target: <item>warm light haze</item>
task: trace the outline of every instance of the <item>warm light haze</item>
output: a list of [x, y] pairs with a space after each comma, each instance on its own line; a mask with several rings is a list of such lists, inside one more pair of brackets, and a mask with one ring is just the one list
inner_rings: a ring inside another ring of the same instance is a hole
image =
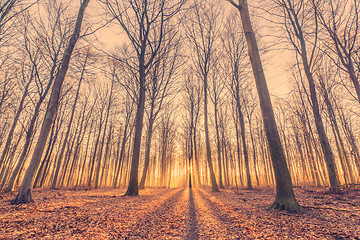
[[0, 0], [0, 239], [359, 239], [360, 155], [360, 3], [356, 0], [200, 0]]

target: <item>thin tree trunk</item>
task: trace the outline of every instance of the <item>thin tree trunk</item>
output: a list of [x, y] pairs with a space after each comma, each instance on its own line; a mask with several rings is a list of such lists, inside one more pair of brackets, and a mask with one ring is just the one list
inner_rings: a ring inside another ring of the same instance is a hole
[[57, 125], [53, 124], [50, 134], [49, 142], [48, 143], [47, 150], [45, 151], [45, 155], [42, 161], [39, 169], [37, 172], [34, 182], [33, 188], [36, 188], [40, 179], [46, 172], [47, 167], [49, 163], [50, 157], [49, 159], [50, 150], [51, 150], [53, 145], [55, 144], [57, 136], [57, 132], [55, 130], [56, 126]]
[[320, 79], [320, 82], [322, 87], [325, 103], [327, 107], [328, 112], [336, 142], [341, 164], [343, 168], [345, 181], [346, 181], [347, 176], [345, 175], [349, 174], [350, 179], [351, 183], [355, 183], [355, 178], [351, 169], [350, 166], [349, 160], [345, 150], [344, 143], [342, 139], [337, 121], [333, 107], [331, 102], [329, 98], [329, 95], [325, 87], [324, 83], [322, 79]]
[[251, 141], [252, 145], [253, 155], [254, 166], [256, 181], [258, 188], [259, 186], [259, 178], [257, 166], [258, 165], [257, 162], [256, 152], [256, 148], [254, 140], [254, 138], [252, 130], [251, 120], [249, 118], [249, 128]]
[[146, 144], [145, 155], [144, 163], [144, 167], [141, 180], [139, 185], [139, 189], [145, 189], [145, 183], [149, 166], [150, 158], [150, 154], [152, 137], [153, 125], [154, 121], [153, 116], [153, 109], [151, 109], [151, 110], [147, 134]]
[[128, 123], [125, 127], [122, 140], [120, 154], [118, 160], [118, 168], [116, 169], [115, 178], [113, 184], [113, 188], [120, 186], [121, 180], [122, 169], [123, 161], [125, 153], [126, 147], [127, 138], [129, 137], [127, 135]]
[[251, 178], [250, 173], [249, 160], [247, 147], [246, 140], [245, 123], [244, 118], [241, 107], [240, 103], [237, 103], [238, 111], [239, 116], [240, 130], [242, 141], [243, 152], [245, 165], [246, 174], [247, 184], [247, 189], [253, 189], [252, 186]]
[[[19, 135], [17, 140], [12, 148], [9, 156], [9, 160], [12, 159], [14, 158], [17, 148], [21, 139], [23, 135], [24, 131], [22, 130]], [[12, 166], [11, 162], [9, 161], [8, 166], [6, 170], [5, 174], [3, 174], [3, 177], [2, 182], [0, 186], [0, 189], [3, 189], [4, 186], [8, 177], [10, 170]]]
[[358, 173], [360, 176], [360, 155], [356, 141], [352, 130], [349, 125], [348, 120], [346, 120], [343, 110], [337, 106], [336, 107], [339, 113], [342, 124], [343, 131], [345, 132], [346, 138], [351, 147], [352, 150], [351, 153], [353, 155], [356, 167], [357, 167]]
[[34, 113], [30, 122], [29, 127], [26, 133], [25, 144], [24, 144], [22, 152], [18, 161], [13, 171], [7, 186], [5, 190], [7, 192], [13, 191], [16, 179], [17, 178], [19, 173], [22, 166], [25, 162], [26, 161], [26, 157], [28, 153], [35, 128], [35, 124], [37, 119], [39, 115], [40, 109], [42, 103], [41, 98], [37, 104], [34, 110]]
[[97, 157], [97, 153], [100, 140], [101, 133], [102, 131], [102, 127], [104, 123], [103, 122], [103, 111], [101, 111], [99, 123], [99, 128], [94, 147], [94, 152], [93, 150], [92, 158], [90, 161], [91, 166], [88, 173], [88, 179], [87, 188], [89, 189], [91, 188], [91, 184], [93, 179], [93, 174], [96, 162]]
[[223, 183], [222, 168], [221, 149], [220, 136], [220, 132], [219, 134], [220, 129], [218, 121], [218, 109], [217, 97], [215, 96], [214, 104], [215, 120], [216, 139], [217, 147], [218, 168], [219, 184], [219, 188], [223, 189], [225, 188]]
[[310, 96], [312, 103], [312, 108], [315, 120], [315, 125], [318, 133], [319, 139], [324, 156], [324, 160], [325, 160], [329, 178], [331, 190], [335, 192], [340, 192], [340, 190], [336, 172], [333, 153], [329, 143], [329, 141], [325, 131], [322, 118], [320, 114], [319, 104], [318, 103], [315, 85], [313, 77], [308, 64], [305, 47], [305, 43], [303, 41], [302, 46], [302, 56], [304, 68], [308, 81], [310, 92]]
[[[84, 76], [86, 63], [88, 56], [87, 56], [85, 60], [84, 66], [83, 66], [81, 74], [77, 88], [77, 90], [72, 108], [68, 126], [67, 125], [67, 129], [64, 141], [61, 148], [59, 158], [57, 159], [57, 163], [56, 167], [55, 174], [51, 187], [51, 189], [55, 189], [57, 184], [58, 176], [63, 158], [63, 155], [65, 151], [65, 148], [68, 143], [68, 139], [73, 121], [74, 116], [77, 103], [79, 96], [81, 84]], [[64, 171], [66, 170], [65, 168]]]
[[100, 147], [98, 158], [98, 163], [96, 171], [95, 180], [95, 184], [94, 188], [97, 189], [99, 184], [99, 179], [100, 171], [102, 160], [102, 156], [103, 148], [105, 141], [106, 133], [108, 122], [109, 117], [110, 113], [111, 105], [112, 100], [113, 92], [114, 81], [112, 80], [111, 88], [110, 92], [109, 101], [107, 106], [107, 110], [106, 114], [104, 130], [103, 136]]
[[198, 183], [200, 187], [202, 186], [201, 177], [199, 169], [200, 169], [199, 164], [198, 152], [197, 148], [196, 133], [196, 123], [194, 123], [193, 136], [193, 148], [194, 152], [193, 159], [195, 163], [196, 171], [196, 172]]
[[207, 162], [209, 167], [211, 184], [212, 184], [212, 191], [215, 192], [219, 192], [219, 189], [217, 184], [216, 179], [214, 172], [212, 160], [211, 155], [211, 149], [209, 136], [208, 117], [208, 101], [207, 97], [208, 93], [207, 80], [207, 76], [205, 76], [204, 83], [204, 124], [205, 132], [206, 150]]

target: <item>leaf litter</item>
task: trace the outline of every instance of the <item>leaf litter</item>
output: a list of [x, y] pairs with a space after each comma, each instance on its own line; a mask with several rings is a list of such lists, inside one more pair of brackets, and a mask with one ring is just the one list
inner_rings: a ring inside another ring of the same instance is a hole
[[64, 190], [34, 189], [33, 194], [35, 202], [21, 205], [11, 205], [10, 201], [16, 196], [12, 193], [0, 193], [0, 239], [360, 239], [360, 189], [356, 187], [347, 188], [341, 195], [327, 193], [320, 189], [308, 189], [297, 187], [295, 191], [298, 201], [303, 207], [299, 214], [295, 214], [266, 209], [274, 198], [274, 188], [266, 188], [251, 190], [236, 190], [231, 188], [223, 190], [219, 193], [213, 193], [208, 189], [177, 189], [150, 188], [141, 191], [139, 197], [123, 197], [125, 189], [111, 190], [107, 189], [91, 190]]

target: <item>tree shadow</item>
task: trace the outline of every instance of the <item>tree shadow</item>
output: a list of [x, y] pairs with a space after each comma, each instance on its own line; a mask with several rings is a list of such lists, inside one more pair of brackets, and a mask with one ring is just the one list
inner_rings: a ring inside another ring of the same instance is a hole
[[189, 192], [189, 215], [188, 232], [186, 238], [187, 239], [199, 239], [198, 228], [198, 223], [196, 217], [196, 212], [192, 189], [190, 187]]

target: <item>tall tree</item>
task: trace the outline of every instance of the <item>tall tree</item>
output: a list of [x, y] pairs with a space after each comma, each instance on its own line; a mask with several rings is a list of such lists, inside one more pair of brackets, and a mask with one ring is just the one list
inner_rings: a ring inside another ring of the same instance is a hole
[[238, 123], [235, 124], [240, 125], [241, 140], [246, 171], [247, 187], [248, 189], [252, 189], [252, 186], [250, 172], [248, 148], [246, 139], [245, 116], [245, 110], [247, 106], [243, 106], [248, 102], [242, 100], [250, 96], [243, 96], [248, 94], [248, 90], [249, 86], [248, 81], [248, 72], [247, 68], [249, 64], [246, 61], [246, 41], [241, 31], [235, 27], [237, 23], [235, 22], [240, 19], [236, 15], [233, 17], [229, 17], [226, 22], [224, 36], [223, 34], [222, 40], [225, 49], [226, 55], [224, 56], [226, 60], [224, 64], [225, 66], [226, 72], [230, 81], [229, 85], [229, 89], [235, 103], [236, 109], [235, 114], [237, 114]]
[[114, 17], [130, 40], [131, 44], [136, 56], [136, 91], [136, 101], [137, 107], [135, 121], [134, 137], [130, 178], [128, 188], [125, 195], [130, 196], [138, 196], [138, 176], [141, 141], [145, 106], [146, 90], [148, 82], [148, 77], [150, 69], [154, 66], [156, 58], [163, 44], [167, 39], [174, 26], [171, 21], [174, 17], [178, 13], [186, 0], [176, 1], [170, 0], [156, 0], [152, 1], [142, 0], [127, 0], [123, 1], [117, 0], [104, 0], [103, 2], [110, 14]]
[[181, 62], [179, 54], [180, 48], [180, 40], [177, 32], [173, 31], [173, 36], [163, 46], [159, 51], [159, 53], [156, 59], [156, 63], [150, 74], [150, 82], [148, 90], [149, 105], [148, 123], [146, 140], [145, 155], [143, 173], [139, 185], [140, 190], [144, 188], [150, 160], [150, 155], [152, 136], [154, 130], [156, 121], [161, 113], [167, 110], [170, 101], [173, 100], [174, 96], [177, 92], [176, 84], [177, 74]]
[[360, 71], [356, 63], [358, 62], [357, 55], [358, 50], [360, 47], [360, 3], [356, 0], [312, 0], [313, 10], [317, 12], [319, 21], [319, 23], [323, 26], [327, 33], [327, 38], [323, 38], [324, 46], [326, 49], [327, 56], [344, 72], [348, 75], [355, 89], [357, 102], [360, 102], [360, 85], [359, 81]]
[[283, 148], [281, 144], [279, 133], [277, 127], [273, 109], [261, 60], [257, 42], [250, 18], [247, 0], [239, 0], [237, 4], [232, 0], [226, 0], [239, 10], [242, 22], [243, 29], [247, 42], [249, 55], [258, 92], [263, 121], [274, 170], [276, 183], [276, 197], [274, 202], [271, 207], [276, 209], [292, 211], [299, 211], [300, 207], [296, 200], [292, 185], [292, 182], [289, 170], [287, 164]]
[[[333, 152], [330, 145], [328, 137], [325, 131], [323, 120], [321, 116], [320, 109], [313, 72], [313, 68], [317, 60], [318, 34], [318, 22], [319, 16], [317, 11], [311, 11], [311, 3], [304, 3], [292, 0], [276, 0], [276, 3], [283, 9], [284, 15], [284, 22], [289, 39], [290, 42], [301, 59], [306, 78], [308, 82], [310, 97], [315, 124], [324, 158], [325, 160], [329, 178], [331, 191], [340, 192]], [[310, 33], [305, 29], [312, 25], [314, 26]]]
[[87, 51], [84, 55], [84, 59], [81, 63], [81, 71], [77, 88], [73, 105], [71, 110], [69, 122], [67, 128], [60, 152], [60, 153], [57, 160], [54, 178], [53, 179], [51, 187], [52, 189], [56, 188], [57, 183], [58, 179], [58, 176], [62, 162], [63, 162], [63, 157], [65, 152], [65, 148], [68, 142], [68, 140], [70, 133], [71, 127], [73, 123], [73, 120], [77, 103], [79, 98], [80, 93], [81, 85], [85, 76], [88, 59], [89, 59], [90, 55], [89, 49], [87, 49]]
[[72, 54], [76, 44], [80, 36], [81, 27], [85, 13], [86, 8], [91, 0], [84, 0], [80, 2], [80, 7], [75, 24], [73, 33], [69, 40], [63, 56], [59, 70], [56, 76], [45, 115], [35, 149], [29, 166], [26, 172], [17, 196], [13, 201], [14, 204], [27, 203], [33, 201], [31, 193], [33, 182], [34, 175], [39, 166], [40, 162], [50, 130], [56, 115], [59, 103], [60, 95], [67, 71], [68, 70]]
[[203, 1], [201, 2], [196, 2], [192, 8], [192, 13], [188, 19], [189, 25], [187, 28], [187, 35], [191, 49], [193, 53], [191, 57], [196, 72], [203, 83], [204, 105], [203, 104], [204, 112], [204, 123], [205, 133], [206, 153], [207, 161], [210, 173], [210, 178], [213, 192], [218, 192], [219, 190], [214, 171], [212, 159], [209, 131], [209, 125], [208, 120], [209, 116], [208, 111], [208, 98], [210, 78], [216, 69], [214, 69], [214, 64], [220, 59], [216, 51], [220, 34], [220, 25], [221, 17], [220, 7], [217, 2], [207, 1]]

